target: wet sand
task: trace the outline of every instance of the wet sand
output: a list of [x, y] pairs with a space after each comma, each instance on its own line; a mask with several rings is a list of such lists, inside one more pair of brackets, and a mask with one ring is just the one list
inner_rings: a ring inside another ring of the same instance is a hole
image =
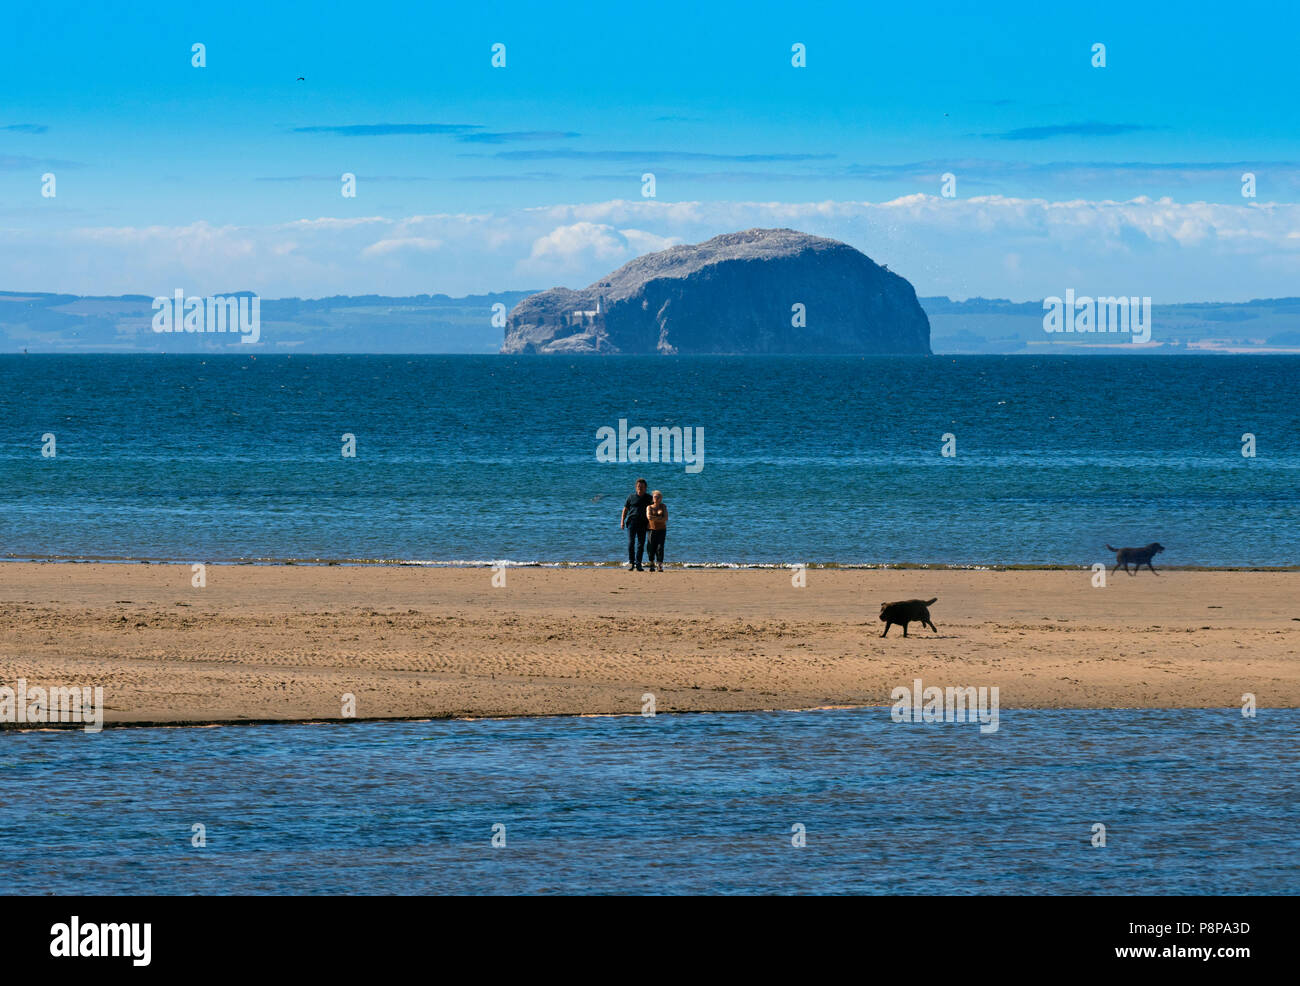
[[[119, 724], [339, 719], [346, 694], [355, 695], [355, 718], [639, 713], [647, 691], [660, 712], [776, 709], [889, 704], [892, 689], [921, 677], [927, 686], [999, 686], [1001, 708], [1239, 707], [1249, 691], [1263, 708], [1300, 706], [1300, 572], [1176, 571], [1110, 576], [1107, 588], [1093, 588], [1090, 571], [810, 570], [803, 589], [783, 570], [672, 570], [656, 575], [613, 569], [509, 569], [500, 588], [489, 570], [386, 567], [208, 566], [206, 588], [193, 588], [189, 565], [6, 563], [0, 565], [0, 685], [104, 687], [105, 722]], [[913, 624], [906, 639], [897, 627], [881, 640], [880, 601], [938, 596], [931, 612], [939, 634]]]

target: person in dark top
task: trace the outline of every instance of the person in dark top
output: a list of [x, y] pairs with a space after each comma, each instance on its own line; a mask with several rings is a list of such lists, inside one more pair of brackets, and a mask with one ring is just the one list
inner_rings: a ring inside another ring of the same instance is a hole
[[620, 520], [620, 528], [628, 531], [628, 554], [629, 566], [637, 571], [644, 571], [643, 562], [648, 521], [646, 511], [653, 499], [647, 494], [647, 481], [642, 478], [636, 481], [635, 492], [626, 499]]

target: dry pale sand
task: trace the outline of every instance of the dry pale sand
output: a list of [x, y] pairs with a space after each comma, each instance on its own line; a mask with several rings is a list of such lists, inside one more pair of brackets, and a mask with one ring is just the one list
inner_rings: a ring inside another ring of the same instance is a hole
[[[206, 588], [192, 589], [190, 568], [177, 565], [0, 563], [0, 684], [104, 686], [108, 723], [173, 723], [340, 718], [344, 693], [355, 694], [357, 718], [637, 713], [645, 692], [654, 694], [658, 711], [743, 710], [889, 704], [891, 689], [919, 677], [929, 686], [999, 686], [1002, 707], [1236, 707], [1250, 691], [1261, 706], [1300, 706], [1300, 572], [1176, 572], [1111, 577], [1108, 588], [1093, 588], [1087, 571], [808, 571], [806, 588], [795, 588], [784, 570], [629, 572], [617, 569], [509, 569], [506, 587], [494, 587], [488, 569], [209, 566]], [[911, 637], [880, 638], [879, 601], [934, 596], [938, 636], [913, 624]]]

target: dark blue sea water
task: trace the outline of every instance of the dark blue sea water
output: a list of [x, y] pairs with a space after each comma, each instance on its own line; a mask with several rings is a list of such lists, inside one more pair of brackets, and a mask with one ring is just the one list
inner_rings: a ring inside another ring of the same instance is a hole
[[[885, 709], [842, 711], [167, 729], [0, 733], [0, 868], [5, 893], [143, 894], [490, 893], [1294, 894], [1300, 891], [1299, 790], [1295, 746], [1300, 710], [1263, 710], [1252, 720], [1233, 710], [1008, 710], [997, 732], [983, 736], [975, 724], [895, 724]], [[1106, 826], [1106, 847], [1091, 845], [1096, 823]], [[794, 825], [805, 826], [806, 847], [791, 845]], [[505, 825], [505, 847], [491, 846], [495, 825]], [[205, 848], [192, 845], [196, 825], [204, 825]]]
[[[0, 557], [105, 557], [216, 561], [238, 559], [373, 559], [435, 561], [618, 561], [625, 550], [617, 526], [620, 507], [639, 474], [662, 491], [671, 510], [668, 561], [707, 563], [838, 563], [1091, 564], [1109, 557], [1103, 547], [1163, 542], [1165, 564], [1280, 565], [1300, 563], [1300, 358], [1283, 356], [513, 358], [494, 356], [9, 356], [0, 356]], [[597, 462], [597, 430], [627, 426], [703, 428], [705, 465], [694, 475], [683, 464]], [[343, 433], [356, 435], [356, 458], [341, 456]], [[42, 458], [42, 435], [54, 434], [57, 455]], [[1257, 456], [1241, 455], [1245, 433], [1255, 435]], [[944, 434], [955, 436], [956, 457], [941, 456]]]

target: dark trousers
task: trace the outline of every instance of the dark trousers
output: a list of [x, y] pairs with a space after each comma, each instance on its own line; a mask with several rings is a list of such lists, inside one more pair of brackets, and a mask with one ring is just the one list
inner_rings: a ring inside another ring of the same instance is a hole
[[653, 565], [656, 561], [661, 568], [663, 560], [666, 530], [652, 530], [649, 531], [648, 552], [648, 560]]
[[628, 541], [628, 557], [629, 563], [641, 568], [644, 553], [647, 528], [643, 525], [631, 525], [627, 527]]

